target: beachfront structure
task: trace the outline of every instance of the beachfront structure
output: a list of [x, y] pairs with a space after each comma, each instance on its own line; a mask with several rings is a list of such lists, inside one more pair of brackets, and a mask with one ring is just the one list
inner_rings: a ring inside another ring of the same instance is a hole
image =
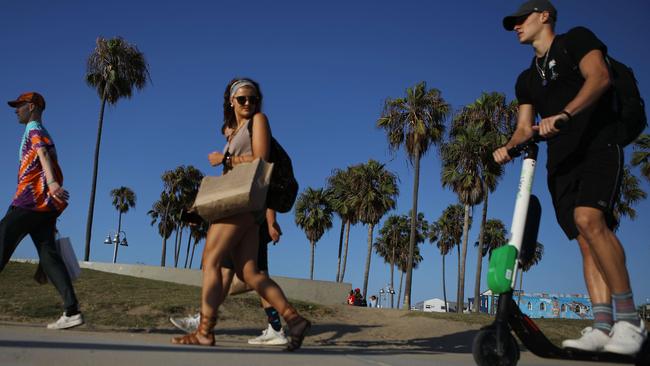
[[414, 310], [417, 310], [427, 312], [446, 312], [451, 305], [448, 301], [446, 307], [444, 300], [437, 298], [427, 300], [423, 301], [417, 303]]
[[[592, 306], [589, 296], [577, 294], [520, 293], [515, 291], [513, 298], [515, 302], [519, 302], [519, 307], [522, 312], [532, 318], [548, 318], [571, 319], [593, 319]], [[494, 297], [494, 302], [490, 291], [486, 291], [481, 295], [480, 308], [480, 312], [494, 314], [498, 301], [498, 295]], [[518, 300], [521, 295], [521, 301]]]

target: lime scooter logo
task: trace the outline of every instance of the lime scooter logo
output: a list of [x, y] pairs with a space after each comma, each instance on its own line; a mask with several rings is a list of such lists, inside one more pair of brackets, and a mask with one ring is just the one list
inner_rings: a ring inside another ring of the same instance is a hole
[[488, 286], [493, 293], [500, 294], [511, 290], [511, 286], [515, 264], [518, 257], [518, 251], [516, 247], [512, 245], [505, 245], [494, 250], [490, 259], [488, 271]]

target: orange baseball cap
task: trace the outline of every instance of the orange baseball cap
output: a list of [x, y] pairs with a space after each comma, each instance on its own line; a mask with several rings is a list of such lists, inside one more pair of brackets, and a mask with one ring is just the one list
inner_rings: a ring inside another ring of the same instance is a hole
[[8, 102], [8, 105], [14, 108], [18, 107], [21, 103], [33, 103], [40, 107], [44, 111], [46, 104], [43, 96], [36, 92], [28, 92], [22, 94], [15, 100]]

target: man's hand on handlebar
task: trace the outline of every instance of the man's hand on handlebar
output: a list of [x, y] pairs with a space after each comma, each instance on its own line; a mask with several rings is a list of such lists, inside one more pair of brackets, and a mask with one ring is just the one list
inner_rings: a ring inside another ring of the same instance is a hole
[[494, 151], [493, 153], [493, 157], [496, 163], [501, 164], [505, 164], [511, 161], [512, 159], [508, 153], [508, 149], [506, 146], [502, 146]]
[[[532, 126], [533, 130], [538, 132], [540, 137], [547, 139], [552, 137], [556, 135], [561, 130], [556, 126], [562, 125], [570, 119], [565, 113], [561, 113], [542, 119], [537, 126]], [[560, 123], [556, 125], [557, 122], [561, 122]]]

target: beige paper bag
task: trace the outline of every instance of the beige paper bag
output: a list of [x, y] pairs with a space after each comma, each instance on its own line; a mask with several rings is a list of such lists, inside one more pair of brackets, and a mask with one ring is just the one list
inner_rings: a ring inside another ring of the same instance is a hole
[[273, 167], [273, 163], [268, 163], [258, 158], [252, 162], [239, 164], [226, 174], [218, 177], [209, 176], [203, 177], [193, 208], [203, 219], [211, 223], [223, 218], [246, 212], [258, 211], [265, 208], [266, 196]]

